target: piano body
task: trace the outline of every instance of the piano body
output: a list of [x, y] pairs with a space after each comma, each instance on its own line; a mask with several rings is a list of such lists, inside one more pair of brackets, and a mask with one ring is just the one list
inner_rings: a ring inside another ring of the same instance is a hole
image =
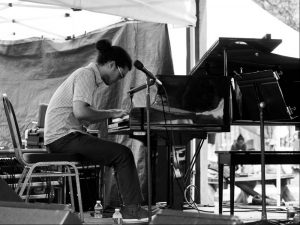
[[[300, 103], [295, 97], [300, 89], [300, 62], [298, 58], [287, 57], [271, 53], [282, 41], [278, 39], [264, 38], [260, 39], [246, 38], [224, 38], [220, 37], [211, 47], [192, 70], [189, 75], [158, 75], [163, 84], [163, 88], [159, 87], [155, 103], [151, 105], [150, 114], [150, 128], [153, 137], [161, 137], [166, 141], [160, 147], [165, 148], [170, 145], [183, 145], [193, 138], [206, 139], [207, 133], [226, 132], [230, 131], [230, 125], [250, 125], [259, 124], [259, 114], [257, 98], [263, 99], [266, 103], [265, 124], [293, 125], [300, 126]], [[132, 138], [146, 140], [146, 108], [132, 108], [129, 117], [124, 120], [108, 120], [108, 133], [113, 134], [129, 134]], [[172, 168], [169, 168], [167, 190], [170, 193], [167, 200], [175, 209], [180, 207], [176, 199], [176, 191], [172, 190]], [[171, 151], [169, 148], [166, 154], [157, 155], [162, 159], [156, 160], [170, 165], [175, 163], [170, 159]], [[152, 169], [154, 177], [156, 175], [154, 167]], [[257, 88], [261, 96], [257, 96]], [[156, 152], [159, 147], [151, 150]], [[274, 107], [281, 110], [274, 111]], [[158, 199], [163, 202], [167, 199]], [[187, 154], [187, 158], [192, 157]], [[178, 201], [183, 201], [182, 197]]]
[[[230, 127], [229, 105], [230, 85], [230, 81], [227, 77], [207, 76], [204, 77], [195, 75], [188, 76], [184, 75], [158, 75], [159, 80], [163, 83], [163, 88], [159, 85], [155, 101], [150, 107], [150, 127], [152, 131], [159, 132], [165, 132], [166, 129], [171, 129], [175, 132], [201, 132], [205, 133], [210, 132], [222, 132], [229, 131]], [[143, 135], [142, 131], [146, 131], [147, 124], [146, 121], [146, 109], [143, 107], [135, 107], [130, 110], [130, 115], [124, 119], [110, 119], [108, 122], [109, 133], [118, 133], [123, 132], [133, 136], [138, 135]]]

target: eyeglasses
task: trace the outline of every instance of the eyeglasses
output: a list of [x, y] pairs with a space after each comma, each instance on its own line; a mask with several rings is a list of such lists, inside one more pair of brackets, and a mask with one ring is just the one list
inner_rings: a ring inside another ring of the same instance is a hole
[[125, 76], [121, 70], [119, 66], [117, 66], [119, 73], [120, 77], [122, 78], [126, 77]]

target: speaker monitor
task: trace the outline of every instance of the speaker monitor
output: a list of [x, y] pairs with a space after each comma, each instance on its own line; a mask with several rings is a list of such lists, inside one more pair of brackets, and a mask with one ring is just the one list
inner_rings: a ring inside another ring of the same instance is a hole
[[154, 217], [150, 224], [184, 224], [211, 225], [234, 225], [243, 224], [241, 220], [238, 217], [234, 216], [230, 216], [215, 214], [202, 213], [192, 212], [186, 212], [175, 210], [163, 209], [165, 210], [160, 210]]
[[82, 224], [78, 216], [66, 209], [66, 205], [50, 204], [35, 203], [15, 202], [6, 202], [0, 201], [0, 224], [53, 224], [51, 225], [58, 224]]

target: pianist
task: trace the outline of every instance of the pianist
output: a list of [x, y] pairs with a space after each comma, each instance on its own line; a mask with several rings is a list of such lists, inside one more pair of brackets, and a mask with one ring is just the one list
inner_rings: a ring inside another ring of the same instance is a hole
[[125, 77], [132, 67], [132, 61], [128, 53], [122, 48], [118, 46], [112, 46], [108, 40], [99, 40], [96, 44], [98, 55], [96, 62], [92, 62], [87, 66], [76, 70], [60, 85], [53, 95], [48, 106], [45, 119], [45, 133], [44, 137], [46, 146], [48, 151], [56, 153], [76, 153], [81, 155], [86, 160], [106, 166], [112, 166], [115, 170], [117, 182], [123, 203], [121, 211], [124, 219], [129, 219], [148, 218], [148, 212], [139, 206], [143, 200], [140, 188], [139, 180], [133, 155], [130, 149], [120, 144], [104, 140], [86, 133], [84, 127], [89, 124], [98, 122], [105, 119], [110, 118], [122, 117], [128, 114], [125, 110], [119, 109], [111, 109], [107, 110], [97, 109], [93, 106], [93, 94], [96, 89], [104, 85], [110, 85]]

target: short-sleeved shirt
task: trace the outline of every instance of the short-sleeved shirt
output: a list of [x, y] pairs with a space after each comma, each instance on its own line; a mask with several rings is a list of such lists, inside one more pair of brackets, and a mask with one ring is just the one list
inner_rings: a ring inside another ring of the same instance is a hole
[[88, 66], [80, 68], [73, 72], [58, 88], [55, 92], [50, 100], [46, 113], [45, 119], [44, 138], [44, 144], [47, 145], [67, 135], [72, 132], [85, 132], [84, 126], [88, 126], [88, 122], [80, 121], [74, 116], [73, 111], [73, 102], [79, 100], [87, 103], [93, 107], [93, 102], [94, 94], [98, 86], [103, 82], [100, 75], [99, 69], [95, 63], [90, 63]]

